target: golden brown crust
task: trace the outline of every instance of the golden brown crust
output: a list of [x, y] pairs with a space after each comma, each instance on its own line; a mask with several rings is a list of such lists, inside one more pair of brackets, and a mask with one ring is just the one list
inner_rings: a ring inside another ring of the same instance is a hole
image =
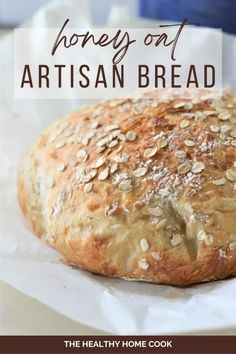
[[42, 134], [35, 145], [22, 161], [18, 176], [18, 189], [19, 201], [24, 214], [36, 234], [60, 251], [69, 263], [96, 273], [117, 277], [139, 279], [163, 284], [184, 285], [236, 275], [236, 101], [231, 93], [225, 92], [222, 98], [216, 97], [209, 93], [180, 93], [172, 91], [152, 92], [152, 98], [114, 100], [84, 108], [56, 122]]

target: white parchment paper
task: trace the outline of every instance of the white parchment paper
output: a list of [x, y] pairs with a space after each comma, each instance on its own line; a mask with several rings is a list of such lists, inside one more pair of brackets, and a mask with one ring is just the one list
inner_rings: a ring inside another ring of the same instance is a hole
[[[183, 288], [156, 285], [136, 282], [129, 282], [93, 275], [83, 271], [66, 266], [60, 262], [60, 255], [36, 238], [26, 224], [21, 214], [16, 198], [16, 172], [20, 157], [30, 146], [43, 129], [52, 121], [78, 107], [82, 102], [74, 100], [14, 100], [13, 85], [13, 36], [9, 35], [0, 40], [0, 163], [1, 213], [0, 245], [1, 261], [0, 275], [3, 280], [22, 292], [35, 298], [53, 309], [78, 322], [114, 334], [179, 334], [194, 331], [200, 331], [236, 327], [236, 278]], [[35, 26], [59, 26], [68, 15], [74, 26], [90, 24], [89, 1], [71, 1], [67, 0], [55, 2], [40, 11], [28, 25]], [[224, 35], [224, 82], [236, 87], [236, 77], [234, 65], [236, 61], [235, 38], [229, 35]], [[121, 25], [119, 13], [113, 11], [110, 25]], [[136, 27], [140, 24], [132, 21]]]

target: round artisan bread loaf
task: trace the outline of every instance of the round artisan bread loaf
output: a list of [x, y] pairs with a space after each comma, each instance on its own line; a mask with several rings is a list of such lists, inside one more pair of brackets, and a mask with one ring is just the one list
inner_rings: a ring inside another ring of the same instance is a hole
[[68, 263], [89, 271], [108, 276], [147, 281], [163, 284], [184, 285], [216, 279], [220, 279], [236, 274], [236, 101], [232, 93], [226, 91], [221, 98], [209, 92], [164, 91], [133, 99], [111, 100], [82, 109], [56, 122], [45, 131], [21, 163], [18, 175], [18, 191], [19, 201], [24, 214], [37, 235], [61, 252]]

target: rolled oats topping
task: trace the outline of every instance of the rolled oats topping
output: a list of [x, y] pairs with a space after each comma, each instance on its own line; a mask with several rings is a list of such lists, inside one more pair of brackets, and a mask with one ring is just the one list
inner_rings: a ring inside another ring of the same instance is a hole
[[151, 254], [153, 259], [156, 259], [154, 260], [160, 261], [161, 260], [161, 256], [159, 252], [152, 252]]
[[176, 103], [175, 103], [173, 107], [177, 109], [180, 108], [184, 107], [186, 102], [178, 102]]
[[236, 118], [231, 116], [229, 119], [229, 122], [233, 124], [236, 124]]
[[130, 177], [128, 173], [122, 172], [124, 173], [120, 173], [116, 175], [116, 176], [119, 181], [123, 180], [127, 179], [125, 180], [129, 179], [130, 181]]
[[153, 156], [157, 153], [157, 146], [155, 146], [153, 147], [147, 148], [144, 152], [144, 156], [145, 158], [149, 158]]
[[156, 230], [160, 230], [164, 228], [166, 226], [167, 220], [168, 219], [162, 219], [161, 222], [160, 220], [156, 226]]
[[205, 167], [205, 164], [202, 162], [197, 162], [193, 164], [192, 168], [192, 172], [195, 173], [199, 173], [203, 171]]
[[207, 246], [208, 246], [212, 245], [213, 241], [214, 240], [212, 235], [207, 235], [204, 230], [199, 230], [197, 234], [197, 239], [200, 241], [204, 241]]
[[111, 125], [108, 125], [104, 130], [107, 132], [114, 130], [119, 129], [119, 126], [115, 124]]
[[230, 169], [226, 171], [226, 178], [230, 181], [235, 182], [236, 180], [236, 172], [231, 169]]
[[236, 147], [236, 139], [235, 139], [231, 141], [231, 145], [235, 147]]
[[215, 185], [220, 186], [225, 184], [226, 183], [226, 179], [224, 178], [220, 178], [222, 179], [214, 180], [213, 182]]
[[117, 136], [120, 141], [126, 141], [126, 136], [123, 134], [118, 134]]
[[52, 189], [50, 188], [54, 187], [55, 183], [55, 181], [53, 177], [48, 177], [46, 183], [46, 188], [48, 189]]
[[65, 137], [69, 137], [74, 133], [71, 131], [65, 131], [64, 134]]
[[159, 147], [161, 148], [165, 148], [168, 144], [169, 143], [165, 140], [163, 139], [159, 141]]
[[223, 124], [220, 128], [220, 130], [222, 134], [226, 134], [227, 132], [231, 130], [231, 126], [226, 124], [224, 126]]
[[107, 179], [107, 178], [109, 175], [109, 167], [107, 167], [101, 171], [98, 176], [98, 179], [102, 181], [106, 179]]
[[188, 139], [184, 141], [184, 144], [189, 147], [193, 147], [195, 144], [192, 140], [188, 140]]
[[63, 172], [65, 169], [65, 164], [63, 163], [59, 163], [58, 166], [58, 170], [59, 172]]
[[126, 140], [129, 141], [134, 141], [136, 138], [136, 133], [133, 131], [128, 131], [126, 135]]
[[207, 235], [206, 239], [203, 241], [205, 242], [207, 246], [209, 246], [213, 244], [214, 239], [212, 235]]
[[50, 136], [47, 142], [49, 144], [55, 141], [57, 137], [56, 135], [51, 135], [53, 136]]
[[120, 182], [119, 187], [118, 185], [119, 190], [127, 192], [131, 192], [133, 189], [133, 187], [131, 183], [131, 180], [124, 180]]
[[180, 128], [184, 129], [185, 128], [189, 127], [190, 125], [190, 121], [188, 120], [182, 120], [180, 123]]
[[93, 121], [91, 124], [91, 129], [96, 129], [102, 124], [98, 121]]
[[88, 138], [85, 136], [81, 141], [82, 145], [87, 146], [89, 143], [89, 138]]
[[141, 177], [145, 175], [147, 173], [148, 169], [145, 167], [141, 167], [137, 168], [137, 169], [133, 171], [133, 175], [136, 177]]
[[230, 135], [232, 138], [236, 138], [236, 129], [234, 130], [230, 133]]
[[91, 192], [91, 191], [93, 188], [93, 183], [91, 182], [84, 185], [84, 192], [87, 193]]
[[207, 117], [207, 116], [206, 112], [198, 111], [199, 112], [195, 112], [195, 120], [196, 122], [200, 122], [204, 121]]
[[55, 146], [56, 149], [59, 149], [65, 146], [65, 141], [59, 141]]
[[182, 175], [182, 174], [186, 174], [187, 173], [192, 169], [192, 165], [190, 163], [186, 162], [187, 163], [184, 163], [178, 166], [178, 173]]
[[175, 247], [181, 244], [182, 242], [182, 235], [178, 234], [175, 234], [171, 237], [170, 242], [173, 247]]
[[98, 147], [97, 150], [100, 154], [101, 153], [105, 150], [106, 150], [106, 146], [100, 146], [102, 147]]
[[231, 114], [227, 111], [223, 111], [219, 114], [218, 118], [219, 116], [219, 119], [224, 121], [229, 119], [231, 116]]
[[77, 157], [83, 159], [84, 159], [88, 156], [86, 151], [84, 149], [80, 149], [76, 154]]
[[103, 138], [97, 142], [97, 146], [100, 147], [102, 147], [108, 144], [109, 143], [109, 139], [106, 137]]
[[96, 160], [91, 166], [91, 168], [95, 169], [101, 167], [106, 161], [106, 157], [104, 156], [102, 156]]
[[95, 178], [95, 177], [97, 174], [97, 170], [94, 169], [90, 171], [86, 174], [82, 174], [81, 178], [80, 179], [85, 183], [89, 182], [90, 181]]
[[182, 150], [179, 150], [175, 152], [175, 157], [179, 159], [185, 159], [187, 155], [187, 153], [186, 152]]
[[220, 134], [219, 136], [221, 140], [226, 140], [226, 138], [227, 138], [225, 134], [221, 133]]
[[154, 216], [158, 217], [162, 216], [163, 212], [163, 210], [159, 207], [151, 208], [150, 206], [148, 209], [148, 213]]
[[144, 270], [147, 270], [149, 268], [149, 264], [147, 260], [144, 258], [143, 258], [139, 260], [138, 263], [139, 267]]
[[108, 145], [110, 149], [111, 148], [112, 148], [118, 145], [118, 141], [116, 140], [112, 140], [110, 144]]
[[116, 172], [118, 168], [118, 165], [119, 164], [115, 163], [111, 165], [110, 169], [110, 173], [112, 174]]
[[76, 144], [81, 142], [81, 141], [80, 137], [73, 135], [70, 137], [69, 137], [67, 141], [72, 144]]
[[205, 111], [203, 112], [206, 117], [210, 116], [218, 114], [217, 113], [217, 112], [213, 110], [208, 110], [210, 111]]
[[140, 247], [142, 252], [144, 252], [148, 251], [149, 247], [149, 245], [146, 239], [144, 238], [140, 240]]
[[229, 248], [232, 252], [232, 250], [236, 250], [236, 241], [232, 241], [230, 242], [229, 243]]
[[124, 163], [128, 162], [129, 156], [127, 153], [123, 153], [122, 155], [116, 155], [114, 158], [115, 161], [119, 163]]
[[219, 132], [220, 131], [220, 127], [217, 125], [210, 125], [210, 130], [215, 133]]
[[186, 108], [191, 109], [192, 105], [190, 102], [186, 102], [182, 101], [184, 102], [179, 102], [175, 103], [173, 107], [177, 109], [180, 108]]

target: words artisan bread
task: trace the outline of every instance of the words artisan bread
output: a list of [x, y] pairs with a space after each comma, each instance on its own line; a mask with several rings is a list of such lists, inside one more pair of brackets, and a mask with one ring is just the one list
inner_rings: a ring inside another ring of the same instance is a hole
[[18, 196], [23, 213], [37, 235], [61, 252], [68, 263], [89, 271], [108, 276], [149, 281], [162, 284], [183, 285], [223, 278], [236, 274], [236, 101], [232, 93], [226, 91], [221, 98], [209, 92], [164, 91], [152, 92], [152, 96], [133, 99], [112, 100], [84, 108], [56, 122], [45, 131], [21, 162], [18, 177]]

